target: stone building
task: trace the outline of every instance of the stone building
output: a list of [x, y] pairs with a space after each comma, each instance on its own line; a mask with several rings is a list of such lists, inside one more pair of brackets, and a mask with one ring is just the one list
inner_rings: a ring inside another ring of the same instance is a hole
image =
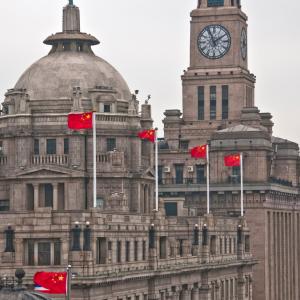
[[[256, 261], [252, 257], [249, 246], [250, 238], [248, 226], [243, 218], [235, 217], [196, 216], [192, 209], [184, 208], [182, 200], [178, 206], [177, 216], [166, 216], [163, 204], [158, 212], [154, 211], [153, 183], [153, 153], [152, 144], [140, 140], [137, 136], [140, 130], [152, 128], [151, 107], [146, 103], [141, 106], [141, 114], [136, 92], [133, 96], [122, 76], [107, 62], [93, 54], [92, 46], [100, 43], [96, 38], [80, 31], [80, 11], [71, 1], [63, 10], [63, 31], [47, 37], [44, 43], [51, 46], [50, 52], [27, 69], [13, 88], [6, 93], [0, 118], [0, 227], [2, 237], [0, 241], [0, 274], [12, 275], [14, 269], [22, 267], [26, 272], [24, 283], [31, 287], [33, 274], [37, 271], [63, 271], [70, 263], [73, 274], [71, 299], [114, 300], [178, 299], [183, 300], [253, 299], [252, 280], [252, 269]], [[67, 128], [68, 112], [96, 111], [97, 135], [97, 202], [94, 208], [92, 198], [92, 134], [89, 130], [73, 131]]]
[[195, 160], [190, 157], [189, 150], [196, 145], [210, 144], [210, 183], [211, 213], [215, 215], [232, 216], [240, 214], [240, 167], [229, 168], [224, 166], [224, 155], [242, 152], [244, 157], [244, 189], [245, 217], [251, 233], [251, 250], [260, 263], [254, 267], [253, 296], [255, 300], [291, 300], [300, 299], [299, 284], [300, 280], [299, 234], [300, 230], [299, 179], [300, 172], [299, 146], [295, 143], [272, 135], [273, 124], [271, 113], [262, 113], [255, 105], [254, 97], [255, 77], [247, 68], [247, 17], [242, 10], [240, 0], [200, 0], [197, 8], [191, 12], [190, 65], [182, 76], [183, 96], [183, 110], [166, 110], [164, 122], [164, 138], [160, 140], [159, 169], [160, 195], [164, 198], [167, 214], [176, 214], [176, 206], [183, 204], [192, 211], [196, 209], [196, 215], [200, 216], [206, 214], [206, 160]]

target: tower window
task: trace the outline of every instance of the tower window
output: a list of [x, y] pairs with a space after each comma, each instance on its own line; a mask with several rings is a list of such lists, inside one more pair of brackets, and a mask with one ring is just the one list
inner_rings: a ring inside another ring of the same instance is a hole
[[210, 89], [210, 118], [211, 120], [215, 120], [216, 118], [216, 86], [211, 86]]
[[204, 88], [205, 87], [202, 86], [198, 87], [198, 120], [204, 120]]
[[228, 109], [229, 111], [228, 105], [228, 101], [229, 103], [228, 98], [229, 98], [228, 94], [229, 94], [228, 90], [228, 86], [226, 85], [227, 86], [222, 86], [222, 119], [224, 120], [228, 119]]
[[220, 6], [224, 6], [224, 0], [208, 0], [208, 7]]

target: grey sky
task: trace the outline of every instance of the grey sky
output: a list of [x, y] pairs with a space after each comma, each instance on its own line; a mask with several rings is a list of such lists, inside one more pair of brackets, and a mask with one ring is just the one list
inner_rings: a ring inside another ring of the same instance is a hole
[[[181, 75], [183, 70], [187, 68], [189, 60], [189, 12], [197, 6], [194, 0], [73, 0], [81, 8], [81, 25], [82, 31], [95, 35], [102, 43], [94, 48], [95, 53], [108, 61], [119, 70], [132, 90], [140, 89], [140, 100], [144, 100], [149, 93], [153, 96], [151, 100], [156, 126], [162, 128], [161, 120], [165, 109], [181, 108]], [[299, 74], [300, 64], [300, 37], [299, 22], [300, 0], [283, 1], [279, 0], [242, 0], [243, 9], [249, 17], [249, 70], [257, 76], [256, 95], [256, 105], [263, 111], [271, 112], [274, 116], [275, 128], [275, 135], [300, 142], [300, 111], [299, 100], [300, 78]], [[2, 0], [0, 14], [1, 37], [0, 64], [0, 93], [3, 99], [6, 90], [13, 87], [23, 71], [39, 58], [47, 54], [49, 47], [41, 43], [47, 36], [61, 30], [62, 8], [69, 0]]]

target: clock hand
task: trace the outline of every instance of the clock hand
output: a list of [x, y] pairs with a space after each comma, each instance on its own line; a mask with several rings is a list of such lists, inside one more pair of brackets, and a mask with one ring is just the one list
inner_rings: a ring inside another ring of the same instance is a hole
[[225, 33], [223, 36], [219, 37], [213, 41], [215, 42], [215, 43], [227, 35]]
[[213, 42], [213, 47], [215, 47], [216, 46], [214, 38], [210, 30], [210, 29], [209, 27], [208, 31], [211, 38], [212, 44]]

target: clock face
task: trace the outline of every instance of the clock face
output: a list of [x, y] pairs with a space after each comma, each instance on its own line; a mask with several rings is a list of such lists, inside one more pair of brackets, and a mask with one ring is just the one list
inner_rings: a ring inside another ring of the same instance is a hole
[[241, 54], [243, 59], [245, 60], [247, 56], [247, 34], [245, 28], [243, 28], [241, 34]]
[[201, 32], [198, 37], [198, 48], [202, 55], [210, 59], [218, 59], [222, 57], [229, 51], [231, 44], [231, 39], [229, 31], [224, 27], [220, 25], [209, 25], [204, 28]]

